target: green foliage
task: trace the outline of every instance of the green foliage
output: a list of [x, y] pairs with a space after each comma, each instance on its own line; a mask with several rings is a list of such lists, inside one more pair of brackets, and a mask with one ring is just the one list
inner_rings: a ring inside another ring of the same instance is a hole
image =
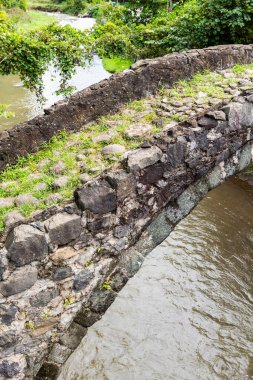
[[112, 285], [112, 281], [111, 280], [107, 280], [109, 281], [104, 281], [106, 282], [102, 283], [100, 288], [102, 289], [100, 290], [112, 290], [111, 283]]
[[[85, 67], [91, 60], [93, 56], [93, 48], [92, 39], [88, 32], [82, 32], [68, 26], [62, 27], [54, 24], [54, 18], [35, 12], [23, 12], [26, 8], [26, 0], [0, 0], [0, 75], [17, 74], [23, 82], [24, 86], [31, 90], [36, 92], [39, 97], [42, 93], [42, 76], [51, 63], [59, 70], [61, 77], [60, 87], [58, 93], [67, 95], [74, 90], [68, 86], [68, 81], [75, 71], [76, 66], [80, 66]], [[2, 106], [0, 108], [0, 116], [10, 116]]]
[[19, 8], [25, 11], [27, 10], [27, 1], [25, 0], [0, 0], [0, 7], [8, 9], [13, 8]]
[[[77, 15], [80, 13], [85, 13], [93, 1], [81, 0], [29, 0], [29, 8], [40, 10], [43, 10], [51, 12], [61, 12], [70, 14]], [[99, 2], [98, 0], [97, 3]]]
[[231, 43], [251, 43], [253, 36], [253, 0], [188, 0], [175, 5], [173, 12], [168, 12], [164, 0], [138, 0], [129, 2], [130, 6], [103, 7], [103, 24], [94, 28], [94, 35], [98, 52], [103, 56], [110, 57], [121, 54], [125, 57], [130, 57], [135, 59], [160, 56], [171, 52], [194, 48], [201, 48], [213, 45]]
[[42, 76], [50, 63], [54, 63], [60, 72], [61, 78], [60, 90], [65, 91], [67, 87], [67, 82], [73, 74], [76, 66], [85, 66], [90, 60], [92, 56], [91, 45], [89, 42], [89, 37], [86, 33], [77, 31], [77, 30], [68, 26], [61, 27], [53, 24], [25, 34], [21, 35], [4, 23], [0, 25], [0, 75], [18, 74], [26, 87], [40, 95], [42, 88]]
[[64, 301], [63, 306], [66, 308], [75, 302], [75, 297], [71, 295], [69, 295]]
[[113, 57], [111, 58], [104, 58], [103, 61], [103, 65], [105, 69], [106, 70], [111, 73], [118, 73], [130, 67], [133, 62], [131, 59], [124, 59], [120, 57]]
[[7, 21], [7, 17], [6, 12], [0, 9], [0, 24]]

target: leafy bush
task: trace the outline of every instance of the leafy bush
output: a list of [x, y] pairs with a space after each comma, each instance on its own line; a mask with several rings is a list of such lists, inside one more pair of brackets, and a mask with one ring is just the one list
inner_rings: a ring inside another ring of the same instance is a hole
[[[98, 40], [96, 44], [99, 52], [104, 55], [109, 56], [121, 54], [125, 57], [139, 58], [159, 56], [171, 52], [195, 48], [201, 48], [213, 45], [233, 43], [251, 43], [253, 39], [253, 0], [190, 0], [182, 2], [174, 8], [174, 12], [168, 13], [162, 6], [154, 11], [152, 11], [159, 0], [150, 1], [138, 0], [134, 5], [139, 4], [143, 10], [149, 11], [149, 16], [145, 19], [143, 14], [141, 24], [136, 16], [132, 8], [118, 6], [107, 10], [104, 14], [107, 22], [94, 30], [94, 37]], [[113, 28], [109, 21], [113, 21]], [[128, 30], [126, 30], [125, 22], [128, 26]], [[146, 4], [150, 4], [149, 9]]]
[[60, 72], [62, 79], [60, 89], [65, 92], [67, 83], [75, 70], [75, 66], [85, 66], [92, 56], [91, 46], [93, 45], [89, 42], [89, 36], [84, 33], [79, 32], [75, 29], [68, 26], [61, 27], [54, 24], [26, 34], [21, 35], [12, 30], [5, 24], [0, 24], [0, 75], [18, 74], [26, 87], [37, 92], [38, 96], [41, 92], [42, 80], [42, 76], [50, 63], [53, 62]]

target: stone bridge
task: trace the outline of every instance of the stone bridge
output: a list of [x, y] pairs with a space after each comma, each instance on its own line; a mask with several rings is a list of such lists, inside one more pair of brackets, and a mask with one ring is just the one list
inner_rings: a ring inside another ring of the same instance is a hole
[[[2, 234], [2, 245], [0, 260], [0, 314], [1, 322], [0, 345], [0, 379], [56, 379], [62, 365], [77, 346], [89, 327], [101, 317], [130, 277], [138, 271], [146, 255], [169, 235], [177, 223], [187, 215], [209, 191], [250, 164], [253, 156], [253, 90], [247, 88], [226, 105], [222, 101], [204, 112], [183, 122], [170, 124], [162, 131], [136, 149], [127, 153], [116, 166], [103, 172], [93, 180], [75, 190], [74, 200], [59, 207], [52, 207], [24, 222], [18, 222]], [[237, 62], [253, 62], [253, 46], [227, 46], [165, 56], [161, 59], [139, 62], [131, 70], [100, 83], [72, 97], [67, 104], [59, 104], [46, 111], [46, 115], [32, 120], [5, 133], [0, 137], [1, 157], [1, 166], [14, 161], [18, 155], [38, 150], [40, 144], [61, 128], [78, 129], [82, 124], [108, 112], [116, 111], [120, 105], [131, 98], [138, 98], [156, 90], [158, 83], [173, 84], [177, 79], [190, 77], [195, 71], [209, 67], [213, 69], [228, 67]]]

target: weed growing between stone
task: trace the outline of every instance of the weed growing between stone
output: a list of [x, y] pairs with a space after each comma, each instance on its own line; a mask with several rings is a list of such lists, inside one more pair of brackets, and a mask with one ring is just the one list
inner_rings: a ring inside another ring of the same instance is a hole
[[190, 81], [180, 81], [172, 88], [161, 88], [157, 95], [137, 101], [132, 102], [122, 108], [117, 114], [102, 118], [97, 122], [84, 127], [80, 132], [68, 135], [63, 130], [49, 142], [43, 145], [39, 152], [24, 157], [20, 157], [16, 165], [7, 167], [0, 175], [0, 231], [18, 219], [27, 217], [38, 210], [42, 210], [54, 204], [59, 204], [68, 199], [72, 198], [73, 190], [81, 183], [85, 183], [105, 169], [115, 163], [128, 151], [136, 148], [145, 140], [150, 139], [154, 134], [163, 130], [165, 126], [174, 121], [178, 122], [194, 116], [198, 113], [204, 111], [224, 99], [230, 100], [231, 98], [239, 95], [241, 89], [252, 88], [253, 70], [253, 64], [249, 65], [237, 65], [230, 69], [212, 72], [197, 73]]

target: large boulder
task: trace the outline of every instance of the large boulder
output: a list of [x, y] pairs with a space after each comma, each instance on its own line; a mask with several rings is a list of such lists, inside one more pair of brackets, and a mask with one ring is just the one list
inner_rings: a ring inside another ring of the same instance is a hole
[[10, 260], [18, 266], [22, 266], [30, 263], [33, 261], [41, 260], [47, 255], [48, 251], [48, 247], [45, 235], [42, 231], [30, 225], [20, 225], [12, 230], [8, 236], [5, 244]]
[[51, 243], [59, 246], [67, 244], [73, 240], [79, 237], [81, 230], [81, 217], [77, 215], [73, 214], [63, 213], [58, 213], [50, 218], [45, 222], [45, 226], [48, 232]]

